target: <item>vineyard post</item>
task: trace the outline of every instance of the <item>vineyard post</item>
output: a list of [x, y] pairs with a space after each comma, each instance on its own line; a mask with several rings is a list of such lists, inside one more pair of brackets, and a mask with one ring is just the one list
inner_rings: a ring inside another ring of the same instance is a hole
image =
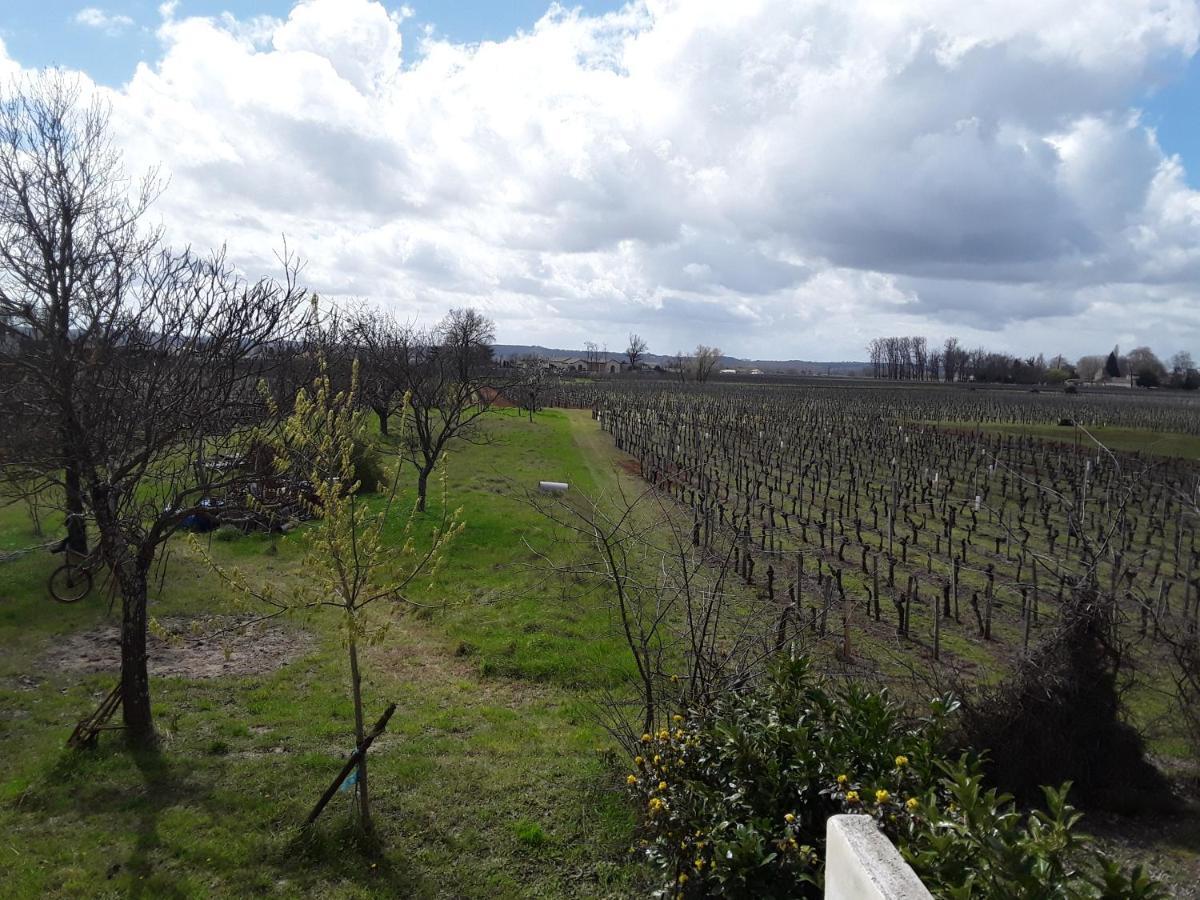
[[877, 623], [880, 618], [880, 597], [879, 574], [879, 557], [877, 553], [873, 558], [872, 574], [873, 584], [874, 618]]
[[985, 640], [991, 640], [991, 631], [992, 615], [994, 596], [994, 565], [989, 563], [986, 568], [987, 582], [985, 589], [985, 602], [984, 635]]
[[954, 558], [952, 570], [952, 582], [953, 614], [956, 622], [960, 622], [959, 603], [959, 574], [961, 561], [961, 557]]
[[933, 630], [933, 655], [935, 660], [940, 660], [940, 641], [941, 619], [941, 604], [935, 594], [932, 601], [934, 615]]

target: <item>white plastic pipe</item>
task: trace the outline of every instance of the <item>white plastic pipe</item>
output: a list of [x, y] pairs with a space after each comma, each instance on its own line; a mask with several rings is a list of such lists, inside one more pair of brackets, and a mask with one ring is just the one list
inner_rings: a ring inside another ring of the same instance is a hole
[[568, 489], [568, 483], [563, 482], [539, 481], [539, 490], [546, 493], [565, 493]]

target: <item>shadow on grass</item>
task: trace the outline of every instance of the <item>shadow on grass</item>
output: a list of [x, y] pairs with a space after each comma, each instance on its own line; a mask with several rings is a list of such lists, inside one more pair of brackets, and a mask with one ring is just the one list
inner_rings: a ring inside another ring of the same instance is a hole
[[[75, 819], [88, 829], [130, 848], [111, 855], [109, 868], [94, 873], [96, 887], [139, 898], [174, 898], [195, 896], [198, 880], [203, 885], [206, 867], [181, 854], [180, 835], [164, 838], [160, 832], [163, 816], [178, 807], [198, 814], [204, 825], [259, 831], [264, 823], [248, 813], [239, 824], [238, 811], [220, 800], [218, 776], [165, 749], [132, 749], [116, 739], [87, 750], [63, 750], [15, 806], [28, 815]], [[427, 895], [425, 880], [387, 859], [388, 845], [361, 830], [344, 812], [331, 807], [312, 829], [300, 830], [299, 821], [276, 820], [274, 836], [263, 830], [253, 842], [249, 858], [236, 861], [237, 872], [226, 869], [221, 873], [240, 882], [248, 876], [262, 890], [272, 881], [285, 880], [301, 891], [319, 892], [323, 883], [352, 883], [369, 893], [380, 891], [397, 896]], [[246, 784], [245, 791], [254, 792], [254, 785]]]
[[394, 896], [427, 895], [426, 883], [411, 871], [401, 869], [386, 857], [387, 846], [376, 833], [367, 833], [352, 819], [336, 820], [336, 814], [323, 824], [319, 821], [309, 828], [297, 830], [294, 837], [285, 845], [276, 863], [295, 878], [302, 880], [316, 872], [324, 879], [351, 881], [365, 888], [384, 888]]

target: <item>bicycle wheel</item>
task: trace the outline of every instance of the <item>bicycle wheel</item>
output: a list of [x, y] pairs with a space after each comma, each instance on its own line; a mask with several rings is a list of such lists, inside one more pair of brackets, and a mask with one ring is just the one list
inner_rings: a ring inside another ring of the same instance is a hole
[[54, 599], [63, 603], [73, 603], [85, 597], [91, 590], [93, 581], [91, 573], [85, 569], [70, 563], [61, 566], [52, 573], [48, 582], [49, 590]]

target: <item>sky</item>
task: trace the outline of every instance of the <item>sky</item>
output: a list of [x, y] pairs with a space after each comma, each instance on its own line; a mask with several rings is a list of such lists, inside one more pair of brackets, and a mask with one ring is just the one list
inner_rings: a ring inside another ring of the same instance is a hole
[[305, 279], [323, 297], [372, 299], [405, 319], [432, 322], [453, 306], [475, 305], [496, 320], [499, 341], [576, 349], [591, 340], [618, 354], [634, 330], [659, 354], [708, 343], [746, 359], [860, 359], [875, 335], [918, 334], [1018, 353], [1074, 356], [1148, 344], [1165, 357], [1184, 349], [1200, 356], [1200, 4], [1191, 0], [738, 0], [597, 0], [583, 4], [343, 0], [1, 1], [0, 75], [7, 79], [51, 64], [74, 70], [112, 106], [111, 132], [133, 175], [155, 166], [170, 181], [151, 214], [176, 244], [228, 248], [228, 256], [251, 276], [273, 274], [283, 242], [306, 260]]

